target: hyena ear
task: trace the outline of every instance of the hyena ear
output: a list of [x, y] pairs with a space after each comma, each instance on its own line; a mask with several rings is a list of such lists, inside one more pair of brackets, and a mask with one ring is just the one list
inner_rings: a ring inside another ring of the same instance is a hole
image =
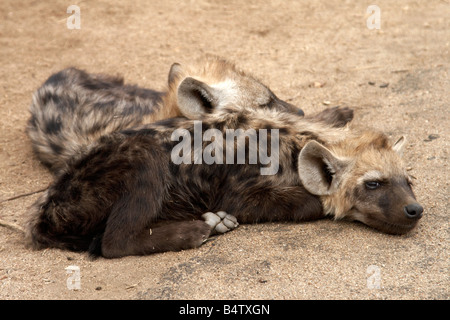
[[298, 170], [300, 179], [303, 185], [310, 193], [321, 196], [322, 195], [329, 195], [335, 192], [339, 186], [346, 171], [350, 164], [348, 160], [339, 158], [328, 149], [316, 141], [310, 141], [304, 146], [299, 155], [298, 164]]
[[168, 82], [169, 88], [173, 82], [174, 83], [182, 74], [183, 72], [182, 66], [178, 63], [173, 63], [170, 69], [168, 77]]
[[392, 148], [392, 149], [400, 155], [402, 155], [404, 146], [405, 146], [406, 140], [407, 139], [403, 136], [401, 136], [394, 144]]
[[190, 77], [186, 77], [180, 84], [178, 88], [178, 106], [182, 114], [188, 118], [193, 119], [197, 119], [206, 113], [211, 113], [218, 105], [217, 95], [217, 90], [209, 86], [205, 83]]

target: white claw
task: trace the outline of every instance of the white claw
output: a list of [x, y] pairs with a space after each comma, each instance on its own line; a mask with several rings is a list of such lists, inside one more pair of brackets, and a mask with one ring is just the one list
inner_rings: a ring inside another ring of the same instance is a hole
[[235, 228], [239, 225], [237, 221], [236, 217], [235, 217], [231, 215], [227, 214], [227, 215], [222, 221], [224, 225], [230, 229], [234, 229]]

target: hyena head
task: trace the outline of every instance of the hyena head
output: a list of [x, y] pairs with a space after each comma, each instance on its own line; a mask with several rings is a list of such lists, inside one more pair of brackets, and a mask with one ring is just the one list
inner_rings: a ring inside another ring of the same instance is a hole
[[228, 105], [238, 105], [244, 108], [256, 109], [263, 108], [293, 112], [303, 116], [303, 111], [292, 105], [280, 99], [266, 86], [252, 76], [239, 69], [233, 64], [220, 58], [213, 56], [208, 56], [199, 60], [191, 66], [183, 66], [177, 63], [173, 64], [169, 73], [169, 91], [164, 104], [168, 110], [176, 109], [179, 110], [179, 114], [191, 119], [197, 119], [206, 113], [210, 113], [222, 109]]
[[422, 216], [423, 208], [417, 201], [411, 187], [412, 182], [400, 158], [400, 154], [406, 139], [402, 137], [393, 145], [385, 135], [377, 132], [368, 131], [344, 140], [327, 148], [316, 141], [312, 141], [305, 145], [300, 153], [298, 162], [300, 179], [308, 191], [321, 197], [326, 213], [338, 219], [342, 218], [359, 221], [383, 232], [391, 234], [403, 234], [413, 229]]

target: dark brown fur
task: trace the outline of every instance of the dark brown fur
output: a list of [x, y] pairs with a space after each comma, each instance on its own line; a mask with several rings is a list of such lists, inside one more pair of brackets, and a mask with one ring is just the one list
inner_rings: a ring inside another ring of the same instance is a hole
[[[85, 250], [111, 258], [126, 255], [146, 254], [169, 250], [178, 250], [199, 246], [210, 234], [209, 226], [201, 220], [201, 215], [207, 211], [223, 210], [235, 216], [239, 222], [248, 223], [271, 221], [298, 221], [316, 219], [323, 216], [320, 198], [307, 192], [300, 182], [293, 160], [302, 146], [309, 138], [305, 135], [302, 140], [292, 134], [292, 130], [289, 126], [289, 114], [280, 113], [285, 128], [279, 132], [284, 151], [282, 169], [276, 176], [260, 176], [260, 165], [217, 165], [173, 164], [170, 159], [170, 153], [176, 142], [169, 140], [172, 130], [182, 127], [192, 130], [192, 121], [180, 118], [164, 121], [139, 130], [130, 130], [105, 136], [92, 146], [87, 154], [71, 164], [34, 206], [29, 231], [30, 238], [35, 248], [56, 247], [73, 250]], [[220, 117], [206, 116], [203, 120], [203, 130], [216, 126], [217, 119], [228, 124], [223, 127], [248, 128], [256, 123], [250, 123], [251, 113], [222, 113]], [[236, 119], [246, 120], [237, 124]], [[266, 121], [265, 128], [272, 122]]]

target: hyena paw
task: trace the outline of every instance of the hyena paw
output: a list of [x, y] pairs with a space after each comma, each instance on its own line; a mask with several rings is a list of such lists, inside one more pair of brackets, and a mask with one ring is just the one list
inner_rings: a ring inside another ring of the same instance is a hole
[[334, 117], [333, 120], [334, 126], [338, 127], [342, 127], [346, 125], [347, 123], [351, 122], [354, 116], [354, 112], [351, 108], [336, 106], [338, 107], [331, 108], [329, 109], [331, 113], [334, 113]]
[[202, 215], [202, 217], [205, 221], [205, 223], [209, 225], [212, 229], [212, 233], [216, 233], [221, 234], [237, 228], [239, 224], [234, 216], [227, 213], [223, 211], [220, 211], [216, 213], [208, 212]]

